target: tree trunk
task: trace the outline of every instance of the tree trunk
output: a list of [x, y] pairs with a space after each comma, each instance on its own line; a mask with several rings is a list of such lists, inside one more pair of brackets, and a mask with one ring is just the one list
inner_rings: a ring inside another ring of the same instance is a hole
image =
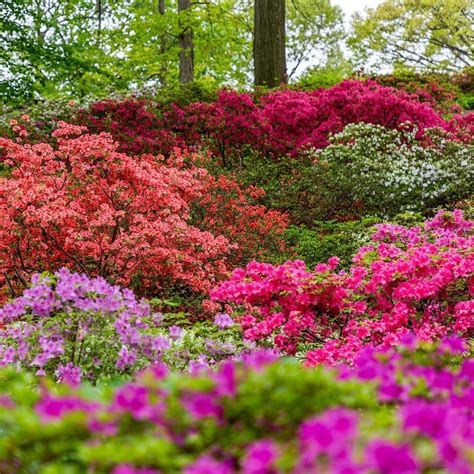
[[[159, 67], [159, 72], [158, 76], [161, 86], [166, 86], [166, 81], [167, 65], [164, 60], [164, 56], [167, 50], [168, 44], [168, 38], [165, 30], [160, 33], [160, 42], [159, 49], [161, 57], [161, 63]], [[160, 16], [164, 16], [166, 11], [165, 0], [158, 0], [158, 12]], [[164, 30], [163, 23], [160, 23], [161, 28]]]
[[164, 15], [165, 13], [165, 0], [159, 0], [158, 5], [158, 11], [160, 15]]
[[255, 85], [269, 87], [274, 87], [287, 82], [285, 40], [285, 0], [255, 0], [254, 17], [254, 42], [253, 47], [254, 63]]
[[[180, 19], [180, 25], [182, 28], [179, 37], [179, 45], [180, 49], [179, 56], [179, 79], [181, 83], [185, 83], [192, 82], [194, 78], [193, 49], [193, 35], [192, 30], [189, 24], [189, 18], [185, 16], [184, 21]], [[178, 13], [182, 13], [186, 14], [187, 10], [190, 10], [191, 6], [191, 0], [178, 0]]]

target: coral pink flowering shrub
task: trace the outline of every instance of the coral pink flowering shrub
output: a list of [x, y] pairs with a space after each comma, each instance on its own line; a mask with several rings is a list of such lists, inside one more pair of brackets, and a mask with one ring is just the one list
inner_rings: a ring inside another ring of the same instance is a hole
[[33, 145], [21, 145], [6, 139], [0, 139], [0, 146], [7, 151], [7, 163], [12, 169], [10, 177], [0, 179], [0, 265], [1, 283], [13, 290], [16, 284], [28, 280], [29, 276], [38, 271], [53, 271], [63, 266], [78, 270], [86, 274], [103, 276], [123, 285], [138, 283], [142, 293], [181, 283], [203, 292], [228, 270], [227, 258], [232, 247], [227, 238], [200, 229], [190, 222], [191, 204], [204, 196], [202, 181], [209, 173], [201, 167], [184, 165], [184, 156], [177, 154], [165, 162], [151, 155], [132, 157], [117, 151], [117, 146], [108, 134], [92, 135], [84, 134], [82, 127], [63, 124], [53, 133], [58, 142], [57, 148], [45, 143]]
[[399, 350], [388, 348], [361, 352], [352, 367], [304, 369], [294, 360], [277, 360], [265, 351], [247, 355], [240, 361], [227, 361], [215, 369], [177, 376], [158, 365], [137, 375], [134, 381], [93, 391], [89, 387], [46, 387], [25, 396], [23, 388], [32, 381], [11, 368], [0, 371], [0, 425], [2, 429], [0, 467], [15, 465], [17, 471], [47, 463], [48, 467], [63, 473], [66, 465], [72, 473], [86, 471], [127, 473], [182, 472], [190, 474], [226, 474], [287, 473], [302, 474], [318, 472], [391, 474], [433, 472], [469, 474], [474, 438], [473, 396], [474, 367], [464, 340], [450, 337], [435, 346], [412, 338], [404, 341]]
[[430, 341], [452, 333], [469, 337], [474, 329], [474, 223], [463, 219], [461, 210], [450, 213], [440, 211], [434, 219], [425, 223], [424, 227], [407, 228], [388, 224], [379, 224], [371, 245], [359, 249], [349, 272], [335, 272], [339, 259], [333, 256], [326, 264], [318, 264], [313, 271], [308, 270], [303, 261], [289, 261], [279, 266], [251, 261], [246, 268], [235, 270], [231, 278], [210, 292], [213, 300], [233, 304], [236, 308], [234, 320], [239, 321], [247, 338], [257, 341], [272, 341], [280, 349], [290, 354], [303, 353], [307, 365], [332, 364], [340, 360], [351, 361], [366, 346], [395, 346], [407, 333], [414, 333], [423, 340]]

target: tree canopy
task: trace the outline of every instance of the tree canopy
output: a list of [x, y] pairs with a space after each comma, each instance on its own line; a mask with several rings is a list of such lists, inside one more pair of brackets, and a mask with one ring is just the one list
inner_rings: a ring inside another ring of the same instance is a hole
[[349, 41], [361, 64], [367, 64], [378, 67], [385, 65], [406, 66], [418, 69], [427, 69], [449, 71], [474, 65], [474, 3], [470, 0], [386, 0], [376, 8], [367, 10], [362, 14], [355, 14], [352, 24], [353, 31]]

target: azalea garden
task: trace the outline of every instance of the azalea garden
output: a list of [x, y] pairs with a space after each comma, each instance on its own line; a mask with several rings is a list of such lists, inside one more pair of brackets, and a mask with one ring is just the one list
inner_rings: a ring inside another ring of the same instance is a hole
[[328, 0], [250, 0], [133, 2], [89, 1], [41, 2], [4, 0], [1, 14], [0, 105], [0, 474], [470, 474], [474, 472], [474, 137], [473, 5], [469, 0], [412, 1], [387, 0], [344, 21], [342, 9]]

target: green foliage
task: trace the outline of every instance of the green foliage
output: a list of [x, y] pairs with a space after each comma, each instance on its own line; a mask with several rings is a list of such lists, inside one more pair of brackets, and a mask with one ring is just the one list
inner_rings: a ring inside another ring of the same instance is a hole
[[[369, 244], [371, 236], [375, 230], [375, 224], [382, 223], [383, 219], [373, 216], [366, 216], [359, 220], [342, 222], [332, 221], [315, 221], [310, 228], [303, 226], [290, 226], [285, 233], [288, 246], [293, 252], [280, 256], [274, 261], [281, 263], [290, 258], [297, 258], [305, 261], [308, 268], [313, 268], [316, 264], [325, 262], [331, 257], [336, 256], [340, 258], [340, 266], [347, 269], [352, 263], [352, 258], [359, 247]], [[411, 212], [395, 215], [389, 222], [410, 227], [423, 224], [423, 215]]]
[[[114, 2], [90, 0], [68, 0], [63, 2], [26, 0], [3, 2], [0, 14], [0, 63], [3, 79], [0, 83], [0, 99], [10, 104], [19, 105], [40, 99], [73, 98], [82, 102], [92, 97], [99, 98], [119, 94], [171, 86], [164, 96], [178, 84], [179, 35], [185, 28], [193, 31], [194, 76], [205, 89], [214, 88], [214, 84], [240, 86], [252, 83], [252, 52], [253, 2], [249, 0], [220, 0], [216, 2], [192, 2], [190, 10], [178, 13], [178, 0], [166, 0], [160, 9], [156, 0]], [[287, 4], [287, 51], [295, 72], [310, 59], [318, 57], [321, 67], [336, 50], [344, 35], [341, 9], [330, 5], [329, 0], [298, 0]], [[178, 95], [195, 98], [192, 90], [180, 90]]]
[[[341, 267], [348, 267], [352, 262], [352, 257], [360, 246], [367, 244], [370, 240], [370, 236], [372, 232], [374, 224], [379, 223], [381, 219], [374, 217], [366, 217], [361, 220], [344, 222], [326, 221], [315, 221], [310, 230], [304, 226], [291, 226], [286, 232], [288, 247], [293, 249], [295, 253], [295, 257], [305, 261], [308, 268], [312, 268], [319, 263], [325, 262], [333, 256], [337, 256], [341, 259], [340, 263]], [[285, 261], [282, 257], [281, 262]]]

